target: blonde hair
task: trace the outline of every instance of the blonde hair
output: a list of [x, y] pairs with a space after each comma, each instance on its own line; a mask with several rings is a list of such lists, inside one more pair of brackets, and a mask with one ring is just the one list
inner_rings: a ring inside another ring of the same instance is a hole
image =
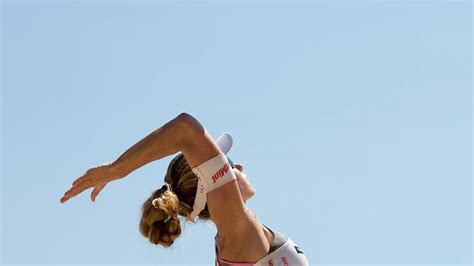
[[[161, 188], [153, 192], [149, 198], [142, 204], [142, 215], [139, 227], [141, 233], [144, 237], [148, 238], [150, 242], [156, 245], [160, 244], [164, 247], [170, 247], [174, 241], [181, 233], [181, 227], [179, 215], [189, 221], [188, 217], [192, 210], [198, 180], [185, 159], [184, 155], [180, 153], [170, 163], [164, 179], [165, 183]], [[198, 216], [200, 220], [210, 220], [210, 215], [206, 204], [205, 208]]]

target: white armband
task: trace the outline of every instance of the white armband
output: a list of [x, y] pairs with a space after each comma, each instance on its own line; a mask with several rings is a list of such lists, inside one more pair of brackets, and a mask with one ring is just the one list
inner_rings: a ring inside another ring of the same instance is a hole
[[204, 209], [206, 204], [207, 198], [206, 194], [236, 179], [235, 173], [233, 171], [231, 166], [226, 157], [223, 153], [221, 153], [214, 157], [199, 165], [192, 168], [192, 170], [198, 178], [197, 190], [194, 202], [193, 211], [190, 215], [190, 220], [194, 221], [194, 218]]

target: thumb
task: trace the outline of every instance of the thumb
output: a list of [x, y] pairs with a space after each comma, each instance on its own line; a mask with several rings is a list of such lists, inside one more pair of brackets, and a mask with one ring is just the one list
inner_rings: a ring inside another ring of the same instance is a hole
[[94, 203], [96, 199], [101, 190], [106, 186], [106, 183], [103, 183], [103, 184], [96, 186], [92, 192], [91, 197], [91, 199]]

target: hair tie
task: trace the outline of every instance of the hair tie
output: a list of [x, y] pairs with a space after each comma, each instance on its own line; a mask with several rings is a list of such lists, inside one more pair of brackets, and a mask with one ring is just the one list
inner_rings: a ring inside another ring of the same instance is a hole
[[168, 186], [166, 182], [160, 189], [161, 190], [166, 190], [164, 191], [168, 190], [169, 187]]

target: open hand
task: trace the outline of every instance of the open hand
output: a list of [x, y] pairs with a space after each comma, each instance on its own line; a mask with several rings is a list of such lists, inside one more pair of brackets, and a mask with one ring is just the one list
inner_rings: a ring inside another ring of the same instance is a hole
[[122, 177], [113, 172], [110, 167], [111, 163], [106, 163], [94, 167], [86, 171], [86, 173], [78, 178], [74, 181], [72, 186], [69, 190], [65, 192], [64, 196], [60, 200], [60, 202], [63, 203], [87, 189], [89, 188], [94, 187], [91, 196], [91, 200], [94, 201], [99, 193], [107, 184], [109, 182], [113, 180], [122, 178]]

